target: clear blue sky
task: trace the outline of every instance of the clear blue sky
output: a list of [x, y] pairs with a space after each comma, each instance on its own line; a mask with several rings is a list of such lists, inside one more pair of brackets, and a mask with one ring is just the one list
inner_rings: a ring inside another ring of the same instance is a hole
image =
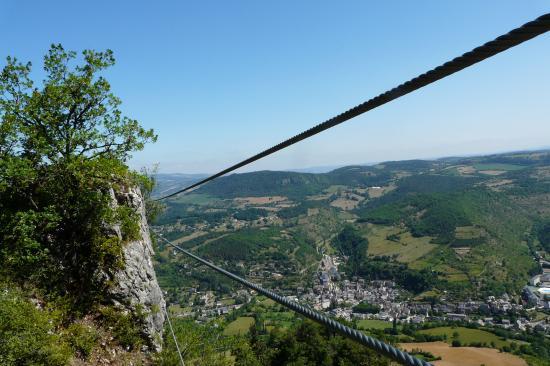
[[[107, 75], [115, 92], [123, 99], [123, 111], [159, 133], [159, 142], [134, 155], [131, 163], [134, 167], [159, 163], [163, 172], [213, 172], [276, 143], [534, 18], [550, 11], [550, 1], [270, 1], [41, 1], [0, 0], [0, 56], [15, 55], [40, 67], [42, 56], [53, 41], [73, 50], [111, 48], [115, 53], [117, 64]], [[287, 150], [253, 164], [245, 170], [296, 168], [515, 150], [550, 146], [550, 33], [355, 119]]]

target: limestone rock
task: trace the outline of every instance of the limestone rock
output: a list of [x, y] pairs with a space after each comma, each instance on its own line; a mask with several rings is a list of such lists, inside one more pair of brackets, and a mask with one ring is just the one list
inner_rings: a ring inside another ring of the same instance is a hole
[[[114, 275], [114, 285], [110, 290], [110, 298], [113, 304], [132, 312], [141, 311], [145, 316], [145, 322], [143, 331], [155, 351], [161, 351], [163, 326], [165, 319], [165, 301], [161, 290], [158, 284], [153, 266], [152, 258], [154, 254], [145, 212], [144, 201], [139, 188], [133, 187], [124, 192], [111, 192], [114, 203], [120, 205], [124, 204], [136, 210], [140, 217], [140, 239], [125, 243], [123, 249], [125, 267]], [[120, 235], [120, 228], [113, 229]]]

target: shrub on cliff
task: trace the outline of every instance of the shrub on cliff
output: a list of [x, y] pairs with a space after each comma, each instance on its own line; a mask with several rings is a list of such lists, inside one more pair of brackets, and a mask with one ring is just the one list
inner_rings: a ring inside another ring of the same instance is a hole
[[72, 354], [69, 346], [63, 337], [55, 331], [60, 322], [57, 313], [46, 310], [40, 310], [30, 302], [21, 297], [17, 291], [2, 287], [0, 294], [0, 365], [66, 365]]
[[[31, 63], [24, 64], [9, 56], [0, 77], [0, 275], [20, 282], [31, 281], [54, 297], [62, 296], [69, 299], [71, 310], [87, 309], [101, 298], [113, 273], [122, 266], [122, 245], [125, 240], [135, 239], [138, 234], [137, 214], [124, 205], [113, 205], [112, 189], [123, 190], [129, 185], [145, 182], [129, 170], [125, 163], [133, 151], [141, 150], [147, 142], [156, 140], [153, 130], [144, 130], [136, 120], [123, 116], [119, 108], [121, 101], [110, 91], [110, 85], [101, 73], [115, 62], [111, 51], [100, 52], [85, 50], [79, 59], [75, 52], [67, 51], [60, 45], [52, 45], [44, 60], [45, 79], [36, 85], [30, 77]], [[122, 239], [116, 233], [114, 227], [121, 227]]]

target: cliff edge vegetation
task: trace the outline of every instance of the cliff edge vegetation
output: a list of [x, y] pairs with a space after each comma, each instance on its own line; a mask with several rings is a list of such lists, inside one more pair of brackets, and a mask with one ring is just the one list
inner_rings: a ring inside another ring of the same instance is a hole
[[145, 261], [150, 263], [151, 249], [140, 190], [147, 196], [153, 183], [144, 175], [132, 171], [125, 165], [132, 152], [142, 150], [146, 143], [156, 141], [154, 131], [142, 128], [137, 120], [124, 116], [120, 109], [121, 101], [113, 94], [109, 83], [101, 74], [115, 63], [112, 51], [99, 52], [85, 49], [80, 55], [53, 44], [45, 56], [41, 83], [31, 79], [32, 65], [8, 56], [0, 75], [0, 365], [40, 364], [57, 365], [84, 363], [91, 359], [98, 365], [109, 355], [101, 355], [108, 348], [123, 362], [126, 356], [147, 364], [146, 350], [158, 348], [158, 344], [145, 329], [152, 312], [159, 312], [164, 303], [153, 272], [152, 282], [142, 286], [147, 295], [154, 292], [157, 304], [124, 304], [120, 297], [130, 284], [119, 283], [121, 279], [130, 280], [131, 273], [124, 273], [129, 257], [140, 248], [144, 248]]

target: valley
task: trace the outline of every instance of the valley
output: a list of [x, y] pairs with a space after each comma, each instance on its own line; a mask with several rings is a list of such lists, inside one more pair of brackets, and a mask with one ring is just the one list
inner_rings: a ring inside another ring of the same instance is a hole
[[[420, 328], [457, 323], [497, 333], [500, 329], [515, 337], [530, 333], [550, 334], [550, 299], [543, 289], [549, 285], [540, 281], [550, 271], [547, 236], [550, 216], [542, 203], [550, 197], [549, 151], [427, 161], [386, 162], [372, 166], [351, 166], [320, 174], [268, 171], [231, 175], [205, 185], [190, 193], [168, 200], [165, 212], [156, 220], [154, 228], [164, 236], [235, 273], [336, 318], [364, 327], [368, 331], [394, 332], [400, 342], [408, 337], [391, 324], [409, 324]], [[257, 301], [256, 295], [170, 251], [159, 242], [155, 268], [173, 316], [207, 322], [227, 318], [230, 334], [248, 332], [247, 327], [282, 328], [288, 320], [266, 318], [251, 311]], [[501, 349], [507, 345], [497, 341], [492, 347]], [[366, 322], [383, 322], [372, 328]], [[535, 285], [532, 276], [540, 280]]]

